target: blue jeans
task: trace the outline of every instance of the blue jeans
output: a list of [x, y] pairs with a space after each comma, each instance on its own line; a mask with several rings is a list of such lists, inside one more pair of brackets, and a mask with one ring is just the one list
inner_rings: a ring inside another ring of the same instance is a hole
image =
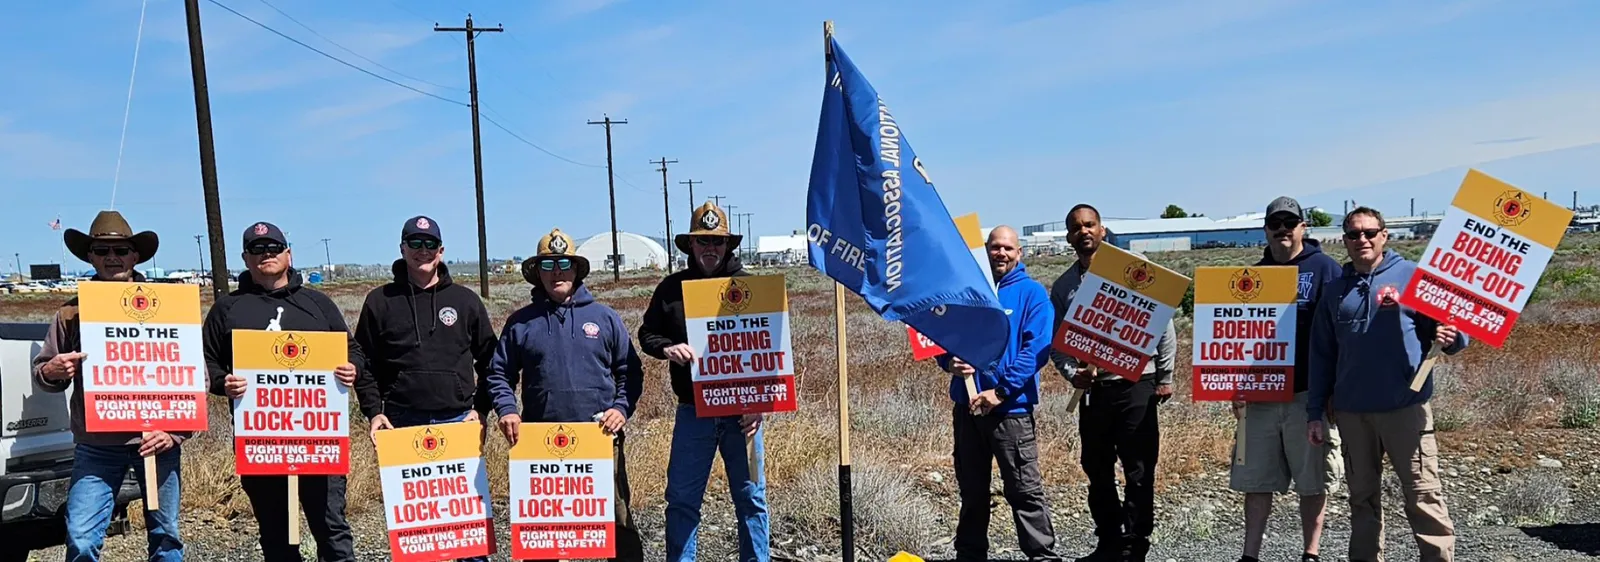
[[753, 447], [758, 460], [759, 474], [752, 476], [749, 472], [747, 452], [738, 416], [707, 418], [696, 417], [694, 406], [680, 404], [676, 411], [667, 477], [666, 500], [666, 538], [667, 560], [677, 562], [695, 561], [701, 507], [707, 486], [713, 458], [720, 449], [737, 515], [741, 562], [768, 562], [770, 558], [764, 467], [764, 427], [755, 434]]
[[[149, 491], [145, 490], [144, 463], [136, 445], [106, 446], [79, 444], [75, 446], [74, 465], [67, 501], [66, 532], [66, 562], [97, 561], [114, 508], [116, 491], [120, 488], [130, 466], [134, 467], [141, 491], [148, 497]], [[156, 456], [159, 511], [145, 511], [148, 559], [153, 562], [182, 561], [185, 547], [179, 537], [181, 445]]]
[[[441, 411], [410, 410], [391, 406], [386, 408], [383, 413], [395, 428], [413, 427], [417, 426], [460, 422], [465, 419], [470, 410], [466, 410], [458, 412]], [[457, 562], [488, 562], [488, 557], [459, 558]]]

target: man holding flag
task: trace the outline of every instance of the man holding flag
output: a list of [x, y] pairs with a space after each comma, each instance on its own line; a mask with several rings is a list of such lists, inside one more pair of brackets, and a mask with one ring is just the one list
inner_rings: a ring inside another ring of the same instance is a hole
[[[826, 26], [827, 69], [807, 202], [808, 255], [810, 264], [865, 300], [885, 320], [907, 324], [977, 371], [995, 372], [1011, 341], [1011, 325], [981, 266], [976, 261], [889, 108], [831, 35], [831, 26]], [[841, 515], [846, 552], [850, 550], [849, 469], [847, 402], [841, 402], [841, 440], [840, 463]], [[847, 362], [840, 361], [840, 396], [848, 396]], [[834, 313], [843, 317], [841, 296]]]

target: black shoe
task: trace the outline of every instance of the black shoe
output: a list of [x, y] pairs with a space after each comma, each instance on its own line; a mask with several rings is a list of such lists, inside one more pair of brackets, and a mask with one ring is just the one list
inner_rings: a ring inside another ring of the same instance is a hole
[[1247, 556], [1242, 556], [1237, 562], [1260, 562], [1258, 558]]
[[1123, 537], [1123, 547], [1121, 560], [1124, 562], [1145, 562], [1148, 553], [1151, 545], [1148, 538], [1133, 536]]
[[1307, 553], [1303, 553], [1301, 558], [1301, 562], [1321, 562], [1319, 556]]
[[1124, 557], [1123, 546], [1119, 539], [1107, 538], [1101, 538], [1099, 541], [1095, 550], [1086, 556], [1075, 559], [1075, 562], [1121, 562]]

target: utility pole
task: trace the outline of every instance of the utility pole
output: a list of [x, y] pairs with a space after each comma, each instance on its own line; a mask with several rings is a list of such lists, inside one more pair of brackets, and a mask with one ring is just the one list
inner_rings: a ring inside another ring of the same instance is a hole
[[736, 213], [733, 211], [738, 207], [735, 205], [731, 205], [731, 204], [724, 208], [725, 211], [731, 224], [726, 225], [730, 232], [737, 234], [737, 222], [738, 218]]
[[705, 183], [702, 181], [698, 181], [691, 179], [688, 180], [682, 181], [678, 183], [688, 185], [688, 195], [689, 209], [691, 216], [695, 208], [693, 191], [695, 183]]
[[1415, 216], [1415, 197], [1410, 198], [1410, 211], [1409, 216]]
[[503, 32], [503, 26], [497, 24], [496, 28], [484, 28], [474, 27], [470, 12], [465, 19], [465, 27], [434, 27], [434, 32], [462, 32], [466, 34], [469, 72], [469, 93], [473, 143], [479, 253], [480, 293], [486, 298], [490, 295], [483, 187], [483, 178], [479, 115], [478, 90], [476, 82], [475, 59], [475, 35], [484, 32]]
[[201, 174], [212, 260], [212, 290], [215, 300], [229, 293], [229, 280], [223, 238], [221, 213], [208, 92], [199, 9], [199, 0], [185, 0], [186, 19], [196, 115]]
[[1571, 210], [1576, 211], [1578, 207], [1578, 191], [1574, 190], [1573, 193], [1572, 203]]
[[[746, 213], [740, 213], [736, 216], [743, 222], [735, 224], [742, 224], [741, 230], [743, 238], [749, 238], [748, 218], [754, 213]], [[745, 253], [749, 253], [750, 247], [748, 243], [744, 245]]]
[[205, 258], [204, 247], [202, 244], [203, 235], [196, 234], [194, 237], [196, 241], [200, 260], [197, 272], [205, 270]]
[[673, 237], [672, 232], [670, 214], [670, 207], [668, 185], [668, 170], [667, 165], [671, 163], [677, 163], [677, 160], [667, 160], [664, 156], [659, 160], [650, 162], [661, 165], [658, 169], [662, 174], [663, 182], [663, 198], [665, 226], [666, 224], [665, 238], [668, 242], [668, 262], [666, 265], [666, 272], [671, 273], [673, 268], [672, 247], [671, 241]]
[[331, 264], [331, 252], [329, 249], [329, 243], [331, 239], [327, 238], [324, 238], [320, 240], [323, 242], [325, 249], [325, 254], [326, 264], [324, 273], [326, 278], [325, 280], [331, 280], [332, 276], [333, 276]]
[[20, 282], [22, 278], [21, 273], [21, 269], [20, 252], [14, 254], [16, 261], [16, 272], [17, 280]]
[[[708, 196], [708, 199], [713, 200], [717, 206], [721, 207], [721, 200], [728, 197], [716, 195], [711, 195], [713, 196]], [[729, 210], [726, 207], [725, 210]]]
[[616, 124], [627, 124], [627, 120], [614, 121], [610, 119], [608, 115], [604, 115], [604, 121], [587, 121], [591, 125], [604, 125], [606, 136], [608, 183], [610, 198], [612, 252], [611, 257], [614, 282], [620, 281], [620, 263], [615, 206], [614, 171], [613, 166], [611, 125]]

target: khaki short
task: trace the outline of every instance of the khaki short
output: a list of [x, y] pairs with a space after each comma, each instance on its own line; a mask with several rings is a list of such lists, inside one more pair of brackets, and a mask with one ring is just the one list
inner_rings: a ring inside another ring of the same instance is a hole
[[1282, 493], [1290, 491], [1291, 481], [1295, 494], [1302, 496], [1315, 496], [1335, 492], [1343, 475], [1344, 464], [1340, 452], [1338, 429], [1332, 424], [1327, 424], [1327, 441], [1322, 447], [1313, 446], [1307, 438], [1306, 403], [1308, 392], [1296, 393], [1292, 403], [1249, 403], [1245, 410], [1246, 422], [1242, 438], [1246, 444], [1244, 464], [1234, 463], [1231, 468], [1230, 489], [1245, 493]]

